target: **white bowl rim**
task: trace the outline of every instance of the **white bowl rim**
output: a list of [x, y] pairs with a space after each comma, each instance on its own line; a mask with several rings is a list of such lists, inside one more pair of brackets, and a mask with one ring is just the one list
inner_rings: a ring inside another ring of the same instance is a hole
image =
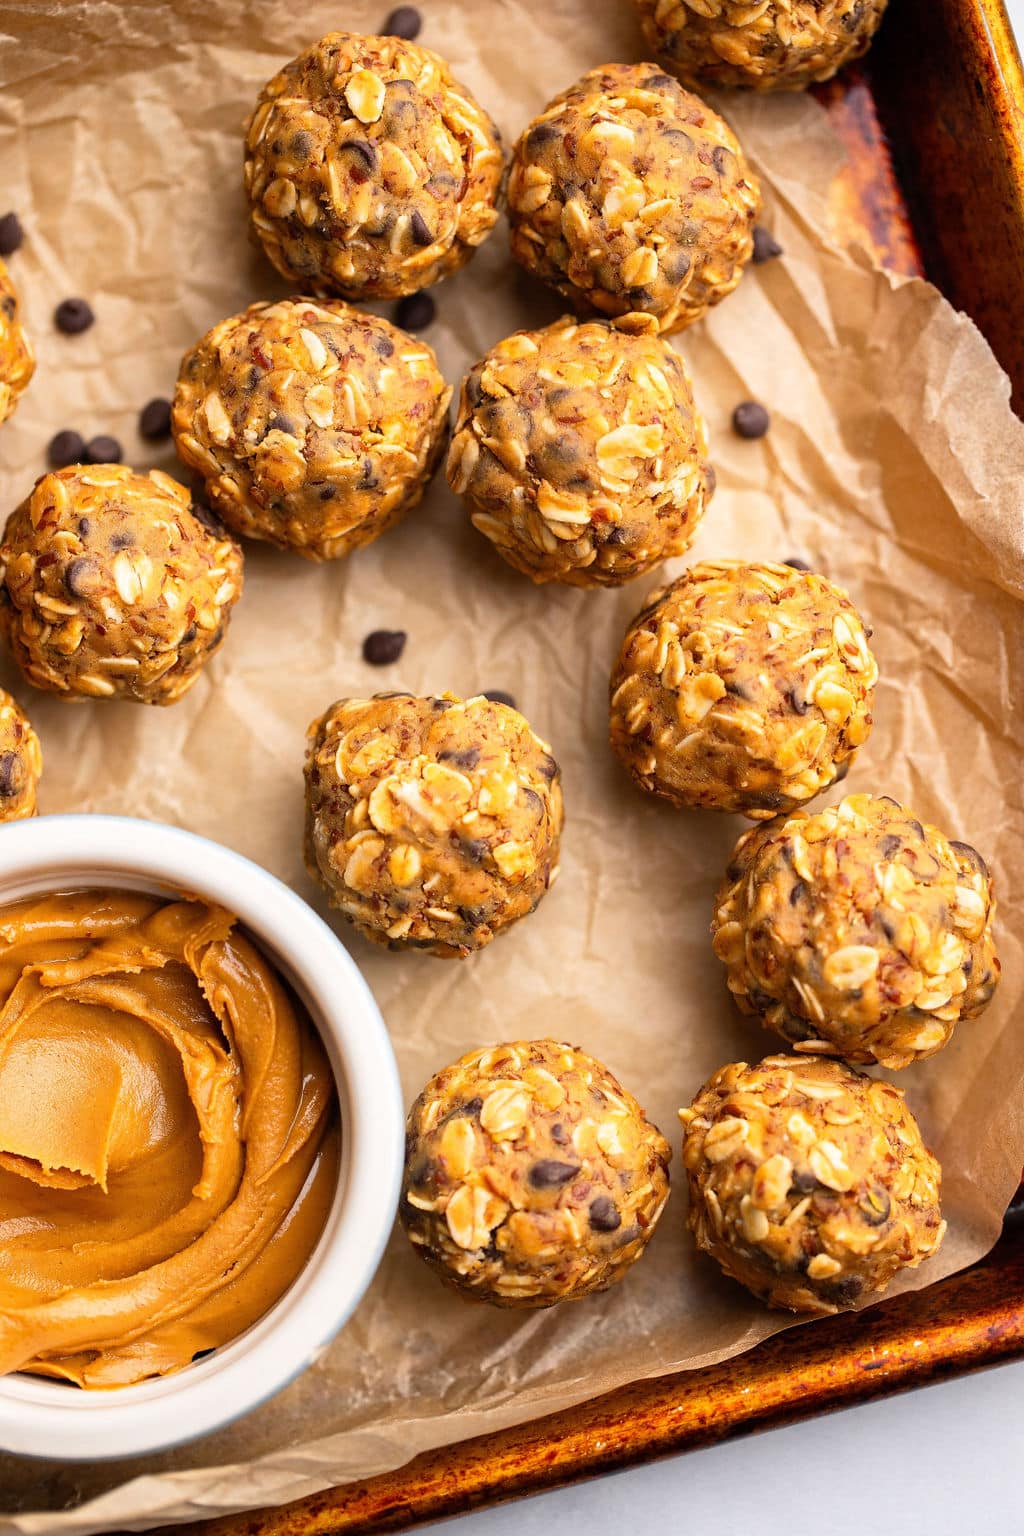
[[395, 1057], [382, 1016], [365, 979], [338, 937], [302, 898], [262, 867], [221, 844], [169, 824], [102, 814], [70, 814], [9, 823], [0, 828], [0, 908], [37, 891], [83, 888], [166, 889], [217, 901], [237, 916], [298, 989], [325, 1041], [337, 1082], [341, 1107], [342, 1156], [334, 1202], [320, 1243], [289, 1291], [243, 1335], [181, 1372], [109, 1391], [83, 1391], [30, 1375], [0, 1376], [0, 1448], [13, 1454], [76, 1461], [124, 1458], [169, 1449], [221, 1428], [278, 1392], [319, 1356], [355, 1310], [377, 1269], [393, 1225], [402, 1174], [404, 1110]]

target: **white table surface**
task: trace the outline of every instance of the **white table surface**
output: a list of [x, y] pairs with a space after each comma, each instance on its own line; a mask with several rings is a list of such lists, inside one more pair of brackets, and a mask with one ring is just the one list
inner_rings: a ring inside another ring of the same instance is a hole
[[[553, 1531], [590, 1536], [647, 1536], [648, 1531], [689, 1531], [718, 1536], [902, 1536], [973, 1536], [980, 1532], [1024, 1533], [1019, 1459], [1024, 1463], [1024, 1361], [616, 1474], [426, 1528], [448, 1536], [550, 1536]], [[1020, 44], [1024, 52], [1024, 0], [1005, 0]]]

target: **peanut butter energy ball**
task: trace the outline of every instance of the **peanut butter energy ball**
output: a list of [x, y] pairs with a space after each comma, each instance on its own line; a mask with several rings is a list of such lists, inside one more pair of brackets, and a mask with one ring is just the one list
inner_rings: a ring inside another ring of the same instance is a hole
[[116, 697], [147, 704], [171, 705], [195, 683], [206, 660], [220, 643], [242, 584], [242, 555], [236, 544], [222, 531], [193, 512], [188, 491], [159, 470], [142, 475], [118, 464], [74, 465], [41, 477], [28, 499], [9, 517], [0, 551], [0, 626], [28, 682], [67, 699]]
[[741, 1062], [722, 1067], [680, 1115], [685, 1129], [683, 1154], [690, 1190], [689, 1223], [699, 1248], [711, 1255], [725, 1272], [772, 1306], [798, 1312], [831, 1313], [882, 1292], [901, 1269], [915, 1267], [937, 1251], [946, 1232], [939, 1205], [940, 1167], [926, 1147], [901, 1091], [831, 1060], [777, 1055], [753, 1067]]
[[306, 770], [306, 863], [331, 900], [364, 936], [395, 949], [420, 948], [444, 957], [463, 957], [483, 947], [499, 932], [534, 909], [556, 876], [563, 812], [559, 769], [549, 750], [516, 709], [487, 699], [383, 694], [370, 699], [341, 699], [310, 727]]
[[13, 412], [20, 396], [33, 376], [35, 365], [33, 350], [20, 323], [18, 296], [4, 262], [0, 258], [0, 423], [6, 420]]
[[735, 288], [752, 251], [752, 231], [759, 204], [759, 187], [730, 128], [710, 107], [651, 64], [611, 65], [591, 71], [553, 101], [522, 135], [515, 148], [508, 195], [513, 255], [527, 270], [555, 288], [581, 312], [631, 317], [632, 328], [671, 332], [690, 325]]
[[338, 559], [371, 542], [420, 501], [445, 445], [450, 394], [430, 347], [383, 320], [340, 303], [299, 299], [255, 305], [215, 327], [182, 359], [171, 424], [180, 458], [203, 477], [210, 501], [233, 531], [294, 550], [312, 560]]
[[11, 695], [0, 687], [0, 823], [27, 818], [36, 814], [37, 789], [42, 770], [42, 756], [39, 741], [27, 718]]
[[508, 1308], [544, 1307], [606, 1289], [642, 1254], [668, 1198], [670, 1147], [636, 1101], [600, 1062], [569, 1045], [542, 1040], [482, 1048], [435, 1075], [413, 1106], [407, 1121], [407, 1153], [400, 1216], [420, 1256], [449, 1284], [468, 1297]]
[[1000, 972], [991, 930], [996, 906], [991, 878], [982, 857], [966, 843], [951, 841], [889, 797], [857, 794], [817, 813], [799, 812], [746, 833], [738, 843], [717, 900], [712, 929], [715, 952], [726, 965], [728, 985], [743, 1013], [755, 1014], [800, 1052], [821, 1052], [895, 1069], [934, 1054], [948, 1042], [958, 1021], [980, 1015], [993, 996]]
[[611, 680], [610, 733], [612, 748], [639, 786], [680, 806], [709, 808], [764, 819], [807, 800], [832, 783], [870, 733], [873, 690], [878, 675], [862, 621], [845, 592], [818, 575], [776, 565], [724, 560], [701, 562], [654, 596], [629, 627]]
[[462, 267], [496, 222], [503, 163], [499, 134], [489, 117], [436, 53], [397, 38], [332, 32], [300, 54], [265, 86], [247, 127], [244, 180], [251, 207], [251, 227], [276, 269], [305, 289], [361, 300], [391, 298], [414, 293]]
[[647, 40], [665, 66], [693, 86], [746, 87], [760, 91], [801, 89], [832, 77], [840, 68], [865, 53], [885, 11], [886, 0], [762, 0], [750, 6], [742, 0], [634, 0]]
[[538, 582], [556, 581], [577, 586], [617, 585], [684, 551], [692, 540], [710, 495], [706, 435], [682, 360], [661, 336], [625, 334], [605, 322], [582, 324], [566, 318], [539, 331], [517, 333], [496, 345], [466, 378], [447, 468], [452, 489], [464, 496], [475, 526], [491, 540], [506, 561]]

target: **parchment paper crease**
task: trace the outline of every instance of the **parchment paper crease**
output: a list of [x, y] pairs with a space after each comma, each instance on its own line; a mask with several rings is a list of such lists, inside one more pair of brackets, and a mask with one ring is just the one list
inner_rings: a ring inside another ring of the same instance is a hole
[[[827, 235], [828, 187], [840, 161], [823, 113], [812, 100], [722, 102], [764, 181], [768, 221], [786, 256], [747, 273], [737, 293], [681, 340], [709, 426], [719, 485], [696, 555], [803, 556], [848, 587], [872, 621], [881, 674], [874, 733], [845, 787], [892, 793], [984, 852], [998, 874], [1004, 980], [994, 1006], [937, 1058], [900, 1077], [943, 1164], [950, 1235], [939, 1257], [908, 1281], [919, 1287], [978, 1258], [992, 1244], [1024, 1159], [1021, 921], [1021, 720], [1024, 428], [1009, 412], [1009, 386], [976, 328], [923, 282], [891, 280], [853, 243]], [[626, 785], [606, 747], [606, 676], [624, 627], [653, 582], [615, 593], [533, 588], [496, 559], [439, 480], [409, 522], [345, 564], [317, 568], [251, 545], [246, 590], [222, 654], [185, 702], [169, 710], [48, 702], [2, 671], [31, 711], [45, 745], [44, 811], [119, 811], [178, 823], [231, 844], [315, 898], [302, 868], [300, 771], [306, 723], [337, 696], [389, 687], [511, 690], [564, 765], [568, 823], [561, 880], [536, 915], [468, 964], [389, 955], [351, 941], [388, 1018], [409, 1099], [434, 1069], [480, 1041], [550, 1033], [577, 1041], [610, 1062], [676, 1143], [675, 1111], [718, 1064], [770, 1051], [774, 1039], [733, 1013], [706, 932], [713, 892], [740, 823], [651, 805]], [[297, 5], [236, 0], [120, 0], [119, 4], [0, 0], [0, 205], [19, 210], [29, 238], [11, 264], [40, 357], [37, 379], [0, 439], [0, 511], [27, 493], [57, 428], [115, 433], [136, 465], [174, 465], [136, 438], [136, 411], [152, 394], [170, 394], [182, 349], [221, 317], [283, 288], [245, 241], [239, 128], [256, 88], [303, 45], [334, 25], [373, 31], [386, 0]], [[690, 1252], [676, 1158], [676, 1191], [647, 1259], [608, 1297], [525, 1318], [466, 1306], [442, 1291], [397, 1238], [362, 1308], [325, 1359], [270, 1404], [219, 1435], [151, 1461], [80, 1468], [0, 1459], [0, 1531], [31, 1533], [124, 1529], [282, 1501], [399, 1464], [418, 1451], [579, 1401], [627, 1380], [736, 1354], [783, 1325]], [[549, 96], [594, 64], [643, 56], [625, 0], [427, 0], [423, 41], [441, 50], [512, 138]], [[453, 382], [500, 335], [556, 316], [559, 306], [512, 269], [503, 225], [467, 269], [436, 292], [440, 319], [428, 335]], [[383, 673], [361, 663], [360, 639], [377, 626], [409, 630], [403, 662]], [[99, 314], [95, 328], [75, 340], [55, 335], [50, 312], [68, 294], [87, 295]], [[773, 428], [761, 444], [737, 441], [727, 425], [734, 404], [752, 396], [770, 406]]]

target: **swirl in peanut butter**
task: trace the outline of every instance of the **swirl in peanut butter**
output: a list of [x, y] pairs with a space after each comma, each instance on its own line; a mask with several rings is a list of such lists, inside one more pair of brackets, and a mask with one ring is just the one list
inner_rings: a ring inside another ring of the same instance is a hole
[[231, 913], [199, 901], [170, 901], [131, 893], [94, 891], [29, 899], [0, 911], [0, 1371], [24, 1370], [94, 1388], [116, 1387], [180, 1369], [200, 1353], [230, 1342], [268, 1310], [299, 1274], [320, 1238], [335, 1188], [338, 1157], [337, 1106], [332, 1074], [319, 1038], [262, 954], [244, 937]]

